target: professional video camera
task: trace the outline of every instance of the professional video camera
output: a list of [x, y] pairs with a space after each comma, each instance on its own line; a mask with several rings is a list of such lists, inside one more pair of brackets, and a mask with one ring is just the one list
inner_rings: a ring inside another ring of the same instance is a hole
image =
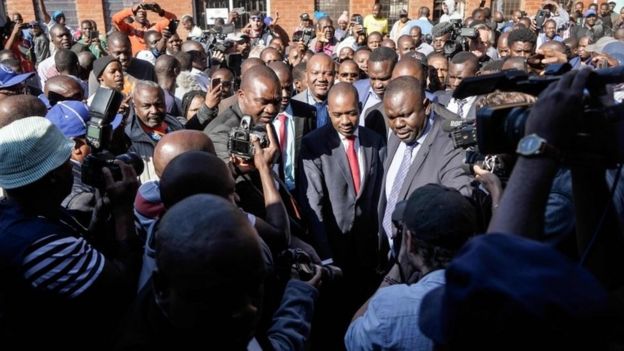
[[[317, 267], [313, 263], [311, 257], [304, 251], [300, 249], [286, 249], [278, 255], [276, 267], [277, 275], [284, 278], [290, 277], [291, 270], [295, 270], [302, 281], [308, 281], [315, 275]], [[337, 280], [342, 278], [343, 274], [341, 268], [331, 265], [321, 265], [321, 280], [326, 283]]]
[[119, 160], [133, 167], [138, 176], [144, 171], [144, 165], [140, 156], [135, 153], [131, 152], [115, 156], [109, 151], [113, 133], [112, 123], [123, 100], [123, 95], [115, 90], [100, 87], [97, 90], [89, 110], [89, 115], [90, 119], [87, 125], [87, 144], [91, 147], [92, 153], [87, 156], [84, 160], [81, 169], [81, 174], [83, 183], [103, 190], [105, 184], [102, 169], [108, 168], [116, 181], [122, 179], [121, 169], [114, 161]]
[[201, 37], [194, 37], [190, 39], [200, 42], [204, 47], [206, 51], [210, 53], [215, 51], [219, 51], [224, 53], [235, 44], [233, 42], [227, 39], [227, 35], [234, 32], [234, 26], [215, 26], [207, 30], [203, 31]]
[[[583, 114], [576, 120], [570, 120], [575, 129], [575, 135], [572, 141], [570, 150], [564, 150], [563, 161], [567, 164], [594, 166], [598, 163], [610, 167], [624, 161], [624, 143], [618, 140], [617, 135], [624, 135], [624, 123], [621, 123], [624, 115], [624, 104], [615, 104], [608, 106], [603, 104], [603, 97], [608, 94], [607, 85], [624, 82], [624, 67], [601, 69], [591, 72], [591, 77], [587, 80]], [[514, 154], [520, 139], [524, 136], [525, 124], [530, 113], [530, 107], [525, 104], [507, 104], [509, 105], [492, 106], [481, 109], [477, 112], [476, 125], [477, 147], [482, 154]], [[550, 84], [559, 80], [558, 75], [530, 76], [525, 72], [511, 70], [485, 76], [472, 77], [464, 79], [452, 95], [457, 98], [486, 94], [496, 90], [520, 92], [537, 96]], [[546, 72], [564, 72], [570, 68], [568, 64], [548, 66]]]
[[446, 57], [452, 57], [456, 54], [461, 51], [469, 51], [469, 39], [475, 39], [478, 35], [478, 31], [474, 28], [467, 27], [463, 27], [463, 23], [461, 19], [453, 19], [449, 21], [453, 27], [448, 41], [444, 44], [443, 52]]
[[230, 132], [227, 146], [230, 154], [245, 160], [249, 160], [253, 159], [254, 151], [254, 147], [252, 143], [251, 136], [258, 137], [261, 148], [266, 148], [269, 144], [269, 140], [263, 125], [257, 125], [251, 126], [252, 121], [250, 116], [243, 116], [239, 127], [233, 128]]

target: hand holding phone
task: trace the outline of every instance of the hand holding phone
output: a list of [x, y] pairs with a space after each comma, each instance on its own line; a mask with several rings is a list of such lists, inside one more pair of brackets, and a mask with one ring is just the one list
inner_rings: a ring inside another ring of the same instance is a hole
[[219, 78], [214, 78], [213, 80], [212, 78], [211, 85], [211, 89], [216, 89], [221, 83], [221, 79]]

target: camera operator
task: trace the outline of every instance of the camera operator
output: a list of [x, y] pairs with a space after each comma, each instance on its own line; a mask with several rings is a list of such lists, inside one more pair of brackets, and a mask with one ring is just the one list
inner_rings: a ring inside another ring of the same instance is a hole
[[433, 27], [431, 32], [433, 40], [432, 45], [434, 52], [444, 54], [444, 48], [447, 42], [447, 41], [451, 40], [451, 35], [453, 32], [453, 25], [449, 22], [443, 22], [439, 23]]
[[[2, 343], [9, 348], [24, 347], [39, 349], [49, 347], [78, 350], [89, 344], [96, 349], [109, 349], [111, 327], [124, 312], [130, 299], [134, 296], [135, 287], [140, 261], [141, 246], [134, 230], [132, 211], [132, 202], [138, 185], [133, 168], [120, 162], [121, 180], [115, 180], [107, 167], [102, 170], [105, 182], [104, 197], [99, 202], [108, 203], [114, 224], [114, 237], [99, 236], [87, 231], [61, 206], [61, 202], [71, 191], [73, 178], [70, 160], [73, 144], [47, 118], [29, 117], [14, 122], [0, 129], [0, 186], [6, 190], [7, 198], [0, 203], [0, 243], [3, 266], [2, 275], [4, 283], [0, 289], [3, 297], [2, 311], [4, 333]], [[96, 242], [107, 245], [92, 246]]]

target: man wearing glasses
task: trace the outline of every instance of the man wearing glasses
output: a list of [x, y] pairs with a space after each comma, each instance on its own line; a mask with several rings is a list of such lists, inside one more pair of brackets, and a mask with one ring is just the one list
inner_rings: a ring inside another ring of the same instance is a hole
[[263, 21], [263, 17], [260, 11], [255, 11], [250, 13], [249, 22], [243, 30], [243, 32], [249, 36], [250, 40], [251, 47], [255, 46], [260, 45], [264, 47], [268, 46], [273, 36], [271, 32], [267, 27]]

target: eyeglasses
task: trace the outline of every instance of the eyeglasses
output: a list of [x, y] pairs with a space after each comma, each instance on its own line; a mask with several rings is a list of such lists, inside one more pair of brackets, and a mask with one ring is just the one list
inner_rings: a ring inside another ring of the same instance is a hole
[[262, 19], [258, 16], [251, 16], [250, 19], [252, 21], [259, 21]]

